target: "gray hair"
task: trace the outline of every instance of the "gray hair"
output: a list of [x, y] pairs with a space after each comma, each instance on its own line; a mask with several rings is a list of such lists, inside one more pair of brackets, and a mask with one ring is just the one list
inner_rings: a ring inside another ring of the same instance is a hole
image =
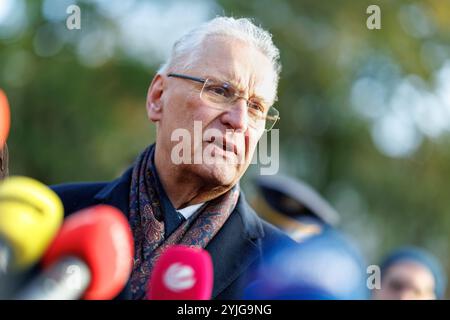
[[190, 31], [175, 42], [168, 60], [159, 68], [158, 73], [166, 73], [170, 70], [177, 69], [181, 71], [186, 71], [192, 63], [195, 56], [195, 51], [200, 48], [204, 39], [208, 36], [223, 35], [233, 37], [244, 41], [255, 46], [258, 49], [271, 61], [276, 76], [275, 79], [277, 85], [279, 79], [279, 75], [281, 71], [281, 64], [279, 61], [280, 56], [278, 48], [274, 44], [272, 40], [272, 35], [267, 31], [257, 26], [249, 18], [242, 18], [236, 19], [232, 17], [217, 17], [209, 21]]

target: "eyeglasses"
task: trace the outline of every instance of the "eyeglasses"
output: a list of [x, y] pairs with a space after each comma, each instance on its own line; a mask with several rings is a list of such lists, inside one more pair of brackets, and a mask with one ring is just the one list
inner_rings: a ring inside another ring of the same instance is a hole
[[265, 131], [270, 131], [278, 120], [280, 119], [278, 110], [272, 106], [268, 107], [259, 99], [254, 98], [247, 99], [237, 94], [238, 90], [232, 85], [230, 83], [208, 78], [207, 79], [199, 78], [181, 74], [170, 73], [167, 77], [174, 77], [189, 80], [204, 84], [200, 92], [200, 98], [209, 105], [220, 109], [225, 110], [242, 98], [246, 101], [250, 125], [256, 128], [264, 122]]

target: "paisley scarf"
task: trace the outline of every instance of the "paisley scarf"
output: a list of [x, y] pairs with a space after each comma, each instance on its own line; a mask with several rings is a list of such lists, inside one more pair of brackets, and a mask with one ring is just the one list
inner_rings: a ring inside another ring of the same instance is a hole
[[181, 224], [171, 235], [165, 238], [164, 231], [164, 218], [157, 186], [157, 179], [154, 175], [155, 170], [152, 156], [155, 146], [151, 145], [139, 156], [133, 168], [130, 192], [129, 211], [129, 220], [135, 242], [135, 254], [133, 270], [130, 280], [132, 299], [142, 299], [146, 298], [147, 287], [154, 264], [167, 247], [176, 244], [180, 244], [192, 247], [205, 248], [225, 223], [236, 205], [239, 195], [239, 189], [238, 185], [219, 197], [208, 202], [192, 216]]

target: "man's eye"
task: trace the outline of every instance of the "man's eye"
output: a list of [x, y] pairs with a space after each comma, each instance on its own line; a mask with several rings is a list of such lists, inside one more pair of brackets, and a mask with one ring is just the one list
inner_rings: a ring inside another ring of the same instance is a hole
[[259, 113], [264, 113], [265, 108], [259, 103], [254, 102], [250, 102], [249, 107], [254, 111], [255, 111]]
[[210, 86], [212, 87], [208, 87], [208, 91], [216, 95], [219, 95], [227, 98], [231, 97], [231, 93], [229, 89], [222, 87], [224, 86]]

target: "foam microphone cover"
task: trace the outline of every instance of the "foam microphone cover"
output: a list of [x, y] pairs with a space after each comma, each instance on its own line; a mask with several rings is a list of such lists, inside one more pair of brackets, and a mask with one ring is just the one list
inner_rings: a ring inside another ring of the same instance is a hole
[[44, 253], [56, 235], [60, 227], [63, 220], [63, 205], [56, 193], [40, 182], [27, 177], [14, 176], [3, 180], [0, 184], [0, 236], [11, 248], [14, 254], [14, 267], [20, 269], [25, 268], [38, 261]]
[[91, 274], [91, 282], [82, 298], [89, 300], [105, 300], [115, 298], [125, 286], [131, 273], [134, 254], [134, 247], [131, 229], [125, 216], [120, 210], [108, 205], [99, 205], [75, 213], [66, 219], [60, 231], [46, 253], [42, 261], [44, 268], [56, 262], [66, 256], [75, 256], [84, 261], [89, 267]]
[[0, 149], [2, 149], [4, 144], [5, 144], [9, 133], [10, 127], [10, 111], [8, 101], [6, 96], [4, 92], [0, 89]]
[[200, 248], [194, 248], [180, 245], [176, 245], [166, 249], [155, 264], [148, 287], [147, 296], [150, 300], [207, 300], [211, 299], [213, 284], [213, 267], [212, 260], [208, 252]]

